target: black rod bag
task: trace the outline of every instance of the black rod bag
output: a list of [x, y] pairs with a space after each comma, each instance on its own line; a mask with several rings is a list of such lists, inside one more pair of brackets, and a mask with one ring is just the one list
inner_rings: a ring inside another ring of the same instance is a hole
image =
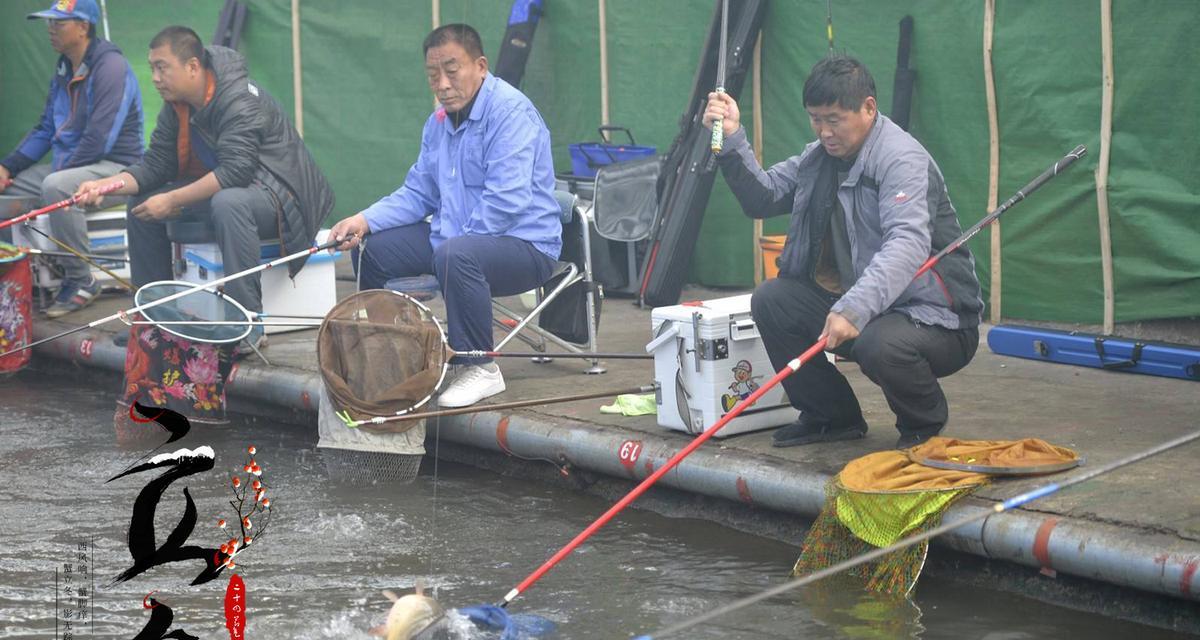
[[905, 131], [909, 130], [910, 117], [916, 76], [916, 71], [910, 67], [911, 50], [913, 31], [913, 17], [906, 16], [899, 22], [899, 40], [897, 54], [897, 66], [894, 79], [893, 102], [890, 116], [893, 121]]
[[[641, 285], [637, 302], [642, 306], [658, 307], [677, 304], [690, 270], [692, 258], [718, 167], [711, 149], [711, 131], [701, 123], [708, 95], [715, 88], [720, 44], [721, 2], [717, 1], [686, 110], [680, 121], [680, 131], [667, 154], [659, 179], [659, 219], [641, 269]], [[753, 50], [760, 31], [767, 4], [767, 0], [729, 0], [729, 12], [725, 90], [737, 100], [752, 64]]]
[[501, 46], [493, 73], [513, 86], [519, 88], [524, 74], [537, 26], [544, 11], [544, 0], [514, 0]]

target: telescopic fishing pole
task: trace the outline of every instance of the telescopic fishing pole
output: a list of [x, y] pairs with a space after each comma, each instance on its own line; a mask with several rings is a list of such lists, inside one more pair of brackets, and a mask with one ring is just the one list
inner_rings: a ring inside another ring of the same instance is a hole
[[[33, 210], [20, 216], [1, 222], [0, 223], [0, 229], [22, 222], [26, 221], [62, 208], [76, 204], [83, 198], [79, 194], [60, 201], [42, 208]], [[119, 180], [96, 191], [100, 195], [104, 195], [125, 187], [124, 181]]]
[[210, 282], [198, 284], [188, 289], [110, 315], [91, 322], [10, 350], [0, 354], [2, 358], [69, 335], [101, 325], [116, 319], [146, 310], [203, 290], [209, 290], [227, 282], [271, 268], [339, 245], [344, 240], [334, 239], [323, 244], [312, 247]]
[[88, 253], [72, 253], [64, 251], [58, 251], [44, 250], [26, 247], [18, 247], [17, 249], [21, 252], [32, 255], [52, 257], [63, 257], [67, 258], [76, 257], [87, 259], [119, 262], [128, 263], [130, 260], [126, 258], [114, 255], [112, 256]]
[[[725, 93], [726, 71], [726, 52], [728, 32], [728, 0], [722, 0], [721, 13], [719, 49], [715, 92], [719, 94]], [[712, 125], [711, 149], [714, 154], [720, 153], [723, 145], [723, 118], [715, 118]]]
[[[70, 253], [62, 253], [54, 252], [60, 257], [74, 257], [82, 260], [91, 266], [100, 270], [112, 278], [122, 286], [130, 291], [134, 291], [137, 289], [127, 280], [101, 264], [95, 260], [91, 259], [88, 254], [81, 253], [58, 239], [51, 236], [34, 226], [27, 223], [24, 227], [34, 232], [53, 243], [62, 249]], [[122, 258], [115, 259], [124, 262], [130, 262]], [[38, 253], [46, 254], [38, 249]], [[97, 257], [100, 259], [107, 259], [102, 257]]]
[[834, 39], [832, 15], [832, 0], [827, 0], [827, 30], [828, 52], [831, 56], [834, 52]]
[[[506, 594], [498, 606], [505, 607], [539, 579], [579, 545], [607, 523], [718, 431], [752, 405], [771, 389], [825, 349], [828, 338], [822, 337], [802, 354], [791, 361], [749, 396], [738, 404], [655, 471], [530, 575]], [[951, 243], [926, 261], [914, 275], [914, 280], [924, 274], [941, 258], [960, 247], [980, 230], [1085, 154], [1087, 149], [1081, 144], [1065, 156]]]
[[889, 546], [875, 549], [818, 571], [798, 577], [755, 595], [736, 601], [712, 611], [647, 635], [639, 636], [634, 640], [651, 640], [673, 634], [791, 590], [819, 581], [865, 563], [874, 561], [894, 552], [930, 539], [963, 526], [1015, 508], [1050, 495], [1062, 490], [1199, 439], [1200, 431], [1196, 431], [1058, 483], [1051, 483], [996, 504], [980, 513], [946, 523], [920, 534], [905, 538]]

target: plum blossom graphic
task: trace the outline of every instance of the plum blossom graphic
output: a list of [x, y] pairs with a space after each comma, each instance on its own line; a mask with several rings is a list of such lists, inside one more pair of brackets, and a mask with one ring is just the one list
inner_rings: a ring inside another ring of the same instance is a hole
[[[268, 487], [263, 477], [263, 470], [254, 457], [257, 453], [256, 447], [252, 445], [247, 448], [247, 461], [241, 469], [242, 476], [236, 473], [231, 476], [230, 482], [233, 498], [229, 502], [235, 513], [239, 534], [222, 544], [219, 549], [220, 555], [219, 562], [226, 568], [233, 570], [237, 567], [235, 557], [246, 549], [251, 543], [256, 542], [265, 534], [271, 518], [272, 506], [271, 498], [267, 497]], [[223, 531], [230, 531], [230, 523], [222, 517], [216, 524]]]

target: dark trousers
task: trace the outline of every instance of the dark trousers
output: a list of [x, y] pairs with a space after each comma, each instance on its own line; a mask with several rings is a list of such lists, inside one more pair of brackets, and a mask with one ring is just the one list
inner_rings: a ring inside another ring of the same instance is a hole
[[[836, 348], [834, 353], [854, 360], [869, 379], [880, 386], [890, 407], [897, 417], [895, 426], [902, 434], [938, 432], [948, 420], [948, 403], [937, 379], [958, 371], [970, 362], [978, 346], [978, 328], [954, 330], [917, 323], [902, 313], [893, 311], [874, 318], [864, 327], [859, 337]], [[775, 278], [764, 282], [756, 289], [752, 298], [752, 314], [774, 368], [778, 370], [817, 341], [836, 296], [821, 289], [814, 283], [790, 278]], [[818, 355], [782, 382], [791, 404], [812, 419], [831, 422], [838, 427], [847, 427], [862, 421], [860, 405], [848, 382], [832, 363]]]
[[[261, 256], [261, 241], [279, 238], [278, 218], [276, 200], [283, 206], [296, 206], [290, 193], [274, 194], [257, 182], [245, 188], [226, 188], [219, 191], [209, 200], [184, 208], [183, 217], [210, 221], [213, 225], [225, 275], [236, 273], [259, 265]], [[130, 212], [127, 216], [127, 230], [131, 262], [130, 266], [133, 285], [140, 287], [153, 281], [174, 279], [171, 248], [165, 222], [142, 221]], [[224, 292], [251, 311], [262, 312], [260, 273], [231, 280], [222, 286]], [[154, 191], [140, 194], [130, 199], [129, 212], [153, 195], [178, 188], [185, 183], [169, 183]]]
[[[448, 342], [455, 351], [491, 350], [493, 345], [491, 297], [519, 294], [542, 285], [551, 275], [556, 262], [526, 241], [510, 236], [463, 236], [447, 239], [435, 250], [430, 243], [430, 225], [424, 222], [389, 229], [367, 236], [360, 262], [356, 254], [353, 259], [359, 272], [361, 290], [383, 288], [388, 279], [434, 274], [440, 284], [447, 308]], [[456, 357], [451, 361], [457, 364], [481, 364], [492, 359]]]

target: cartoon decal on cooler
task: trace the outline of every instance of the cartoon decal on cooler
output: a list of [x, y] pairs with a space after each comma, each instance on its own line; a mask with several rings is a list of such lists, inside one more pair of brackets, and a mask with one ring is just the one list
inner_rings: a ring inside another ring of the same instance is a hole
[[728, 387], [732, 393], [722, 395], [722, 406], [724, 411], [728, 412], [740, 401], [745, 399], [760, 387], [757, 381], [764, 376], [754, 376], [751, 363], [747, 360], [739, 360], [732, 369], [734, 381]]

